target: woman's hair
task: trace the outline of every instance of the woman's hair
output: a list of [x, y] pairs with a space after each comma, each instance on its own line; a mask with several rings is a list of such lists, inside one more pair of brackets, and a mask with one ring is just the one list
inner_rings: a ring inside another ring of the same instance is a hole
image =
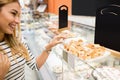
[[1, 9], [4, 5], [14, 2], [20, 2], [17, 0], [0, 0], [0, 7]]
[[[22, 36], [20, 35], [20, 31], [22, 31], [20, 30], [20, 23], [17, 28], [15, 29], [13, 34], [5, 34], [4, 39], [8, 44], [10, 46], [12, 54], [13, 56], [17, 54], [19, 55], [22, 55], [27, 60], [29, 59], [28, 50], [25, 48], [25, 46], [20, 42], [20, 37]], [[18, 0], [0, 0], [0, 11], [1, 9], [5, 5], [13, 2], [18, 2], [19, 3], [19, 1]], [[6, 53], [3, 51], [3, 53]], [[1, 48], [1, 47], [0, 48]], [[2, 49], [1, 49], [2, 50]]]

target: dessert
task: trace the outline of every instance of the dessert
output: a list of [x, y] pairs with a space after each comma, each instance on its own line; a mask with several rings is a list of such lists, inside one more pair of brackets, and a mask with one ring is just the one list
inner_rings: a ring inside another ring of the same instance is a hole
[[84, 60], [92, 59], [100, 56], [104, 55], [105, 50], [106, 51], [105, 47], [101, 46], [98, 44], [89, 43], [85, 43], [82, 39], [77, 39], [79, 40], [72, 40], [67, 43], [64, 44], [64, 49], [68, 52], [74, 55], [75, 55], [81, 59]]
[[120, 70], [119, 70], [115, 68], [106, 66], [107, 67], [96, 68], [93, 72], [93, 74], [92, 74], [95, 79], [98, 80], [119, 80], [120, 78]]

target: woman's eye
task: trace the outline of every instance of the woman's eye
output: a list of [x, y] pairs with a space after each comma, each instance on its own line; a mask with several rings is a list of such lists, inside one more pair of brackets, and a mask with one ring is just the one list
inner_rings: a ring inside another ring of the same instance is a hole
[[13, 16], [16, 16], [16, 13], [15, 12], [11, 12]]

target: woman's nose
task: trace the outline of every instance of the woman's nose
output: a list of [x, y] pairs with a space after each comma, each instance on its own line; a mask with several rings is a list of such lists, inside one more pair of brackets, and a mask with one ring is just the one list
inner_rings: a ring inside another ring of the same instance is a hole
[[20, 22], [20, 17], [16, 17], [15, 20], [15, 21], [18, 25]]

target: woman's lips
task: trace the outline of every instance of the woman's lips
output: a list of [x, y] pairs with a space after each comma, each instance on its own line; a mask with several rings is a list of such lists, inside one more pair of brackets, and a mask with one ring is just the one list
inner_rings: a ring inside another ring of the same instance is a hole
[[10, 24], [9, 27], [10, 25], [10, 30], [14, 31], [12, 30], [14, 30], [16, 25]]

